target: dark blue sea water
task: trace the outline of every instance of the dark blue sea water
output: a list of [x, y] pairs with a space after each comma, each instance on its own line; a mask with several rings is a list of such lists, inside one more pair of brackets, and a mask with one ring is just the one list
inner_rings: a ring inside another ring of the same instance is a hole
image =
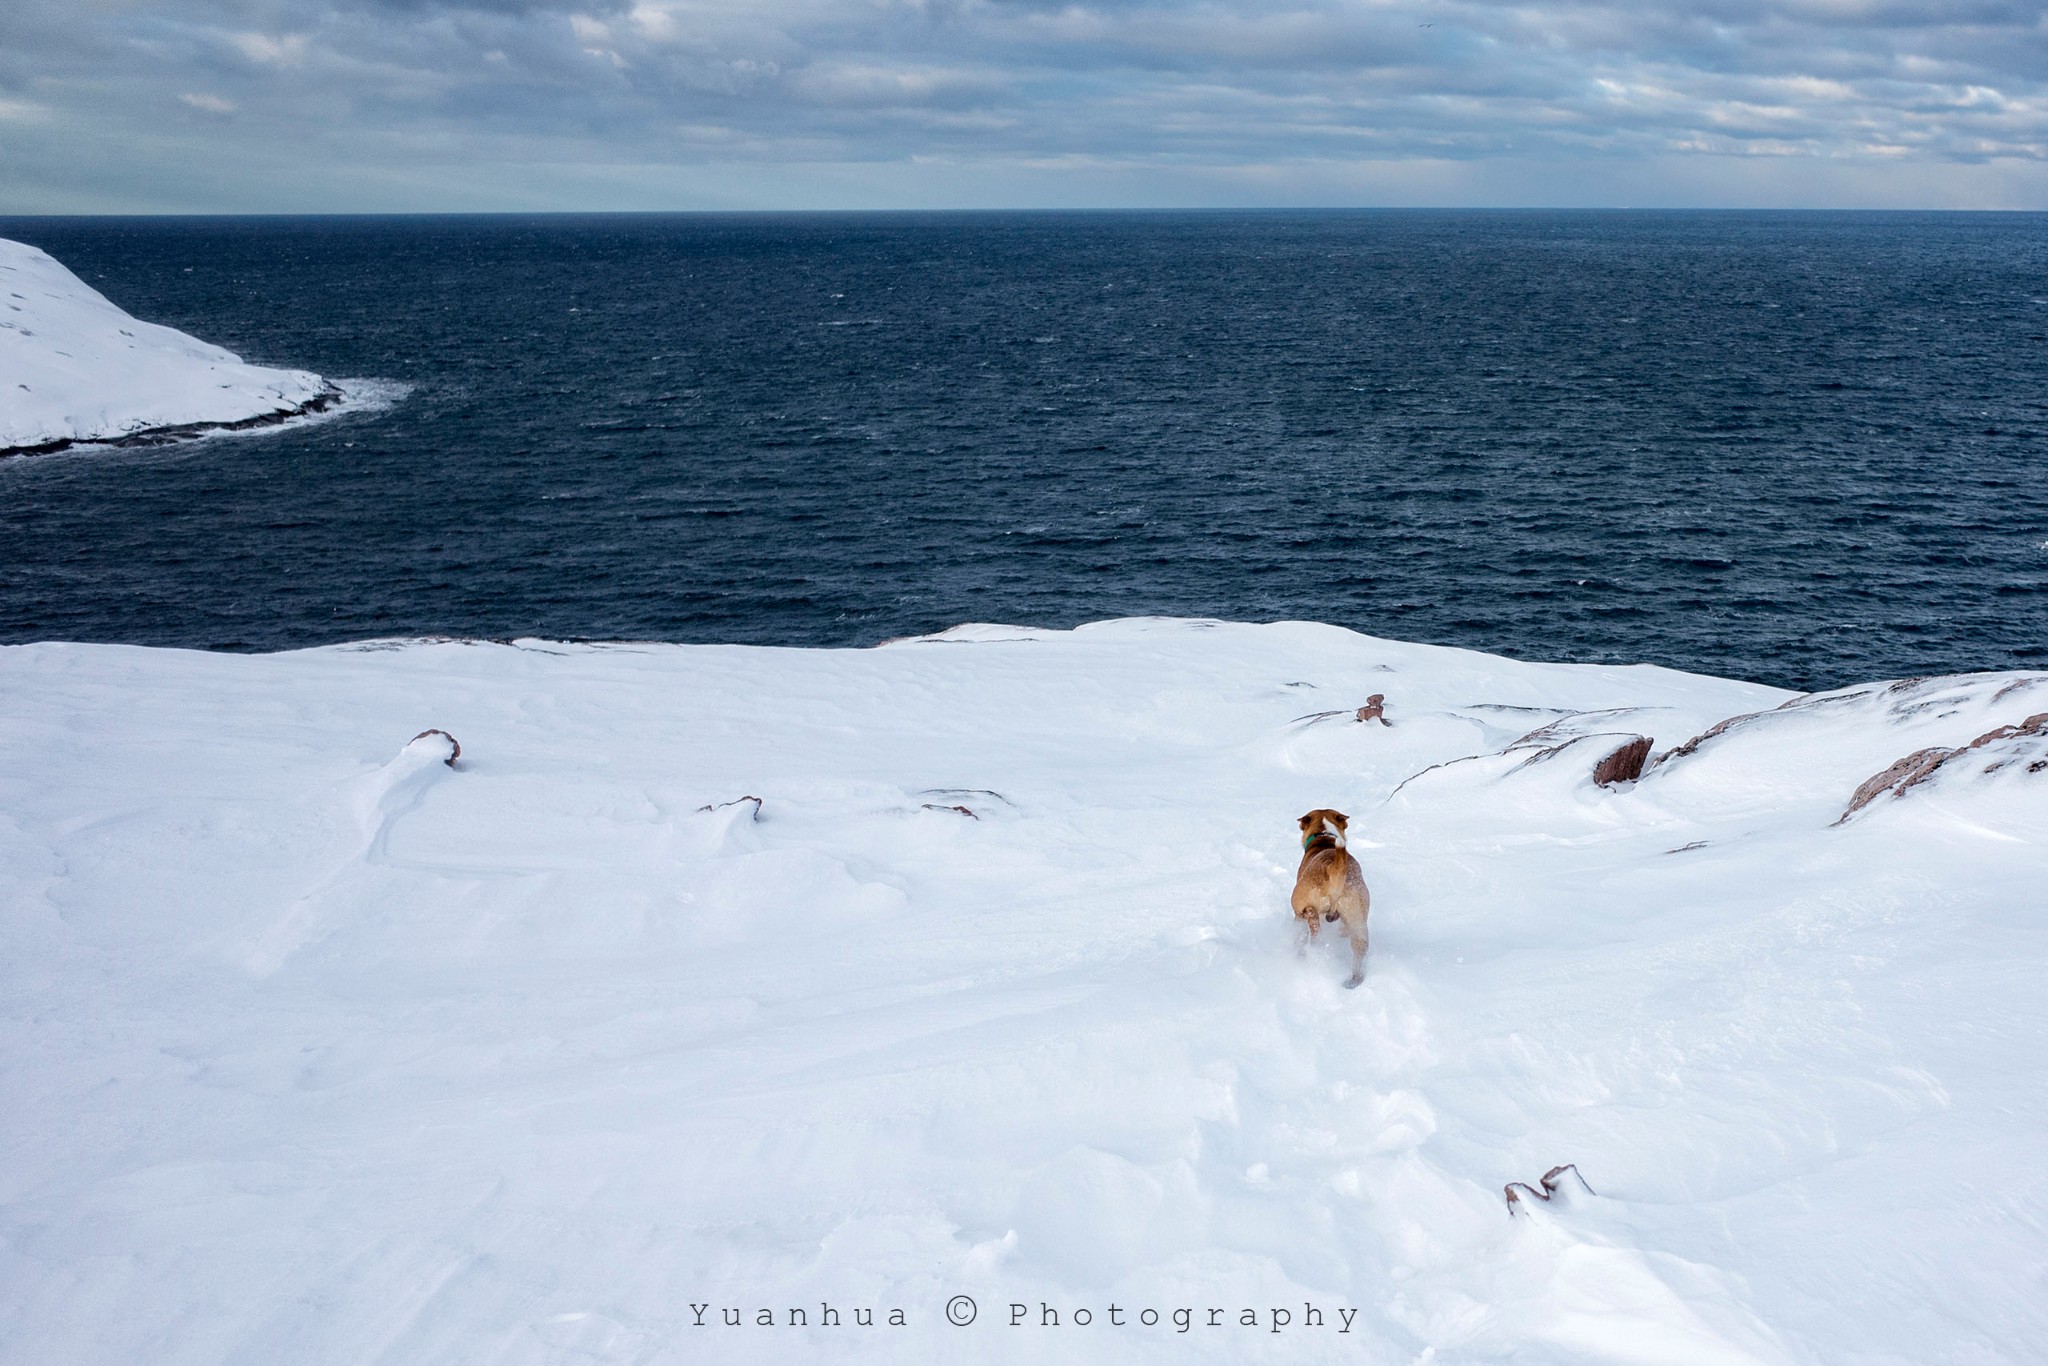
[[1297, 212], [1273, 213], [0, 220], [0, 234], [42, 245], [123, 306], [263, 361], [414, 385], [396, 408], [292, 430], [160, 449], [87, 451], [0, 461], [0, 641], [69, 638], [263, 651], [374, 636], [436, 634], [856, 645], [976, 619], [1057, 626], [1128, 614], [1318, 619], [1386, 635], [1544, 659], [1653, 662], [1804, 687], [1931, 671], [2043, 666], [2048, 644], [2048, 215]]

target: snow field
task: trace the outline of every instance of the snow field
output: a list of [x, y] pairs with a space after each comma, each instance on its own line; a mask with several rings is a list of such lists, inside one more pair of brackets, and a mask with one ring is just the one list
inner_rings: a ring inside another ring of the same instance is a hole
[[[80, 1362], [778, 1361], [2025, 1362], [2044, 1334], [2043, 880], [2048, 774], [1955, 771], [1834, 825], [1855, 786], [1902, 755], [2048, 710], [2048, 679], [1985, 675], [1808, 698], [1658, 669], [1536, 665], [1311, 627], [1134, 620], [1060, 632], [977, 626], [868, 651], [417, 642], [249, 657], [65, 644], [1, 649], [0, 952], [0, 1360]], [[1343, 808], [1374, 896], [1366, 984], [1343, 992], [1341, 947], [1295, 957], [1287, 907], [1301, 810]], [[1589, 781], [1607, 737], [1653, 734], [1659, 752], [1745, 712], [1763, 712], [1615, 790]], [[1500, 1190], [1565, 1161], [1591, 1183], [1510, 1220]], [[1300, 718], [1382, 693], [1392, 727]], [[944, 1311], [962, 1293], [979, 1311], [961, 1328]]]
[[250, 365], [227, 351], [170, 328], [132, 318], [42, 250], [0, 238], [0, 452], [64, 442], [113, 439], [157, 428], [233, 423], [296, 410], [334, 390], [318, 374]]

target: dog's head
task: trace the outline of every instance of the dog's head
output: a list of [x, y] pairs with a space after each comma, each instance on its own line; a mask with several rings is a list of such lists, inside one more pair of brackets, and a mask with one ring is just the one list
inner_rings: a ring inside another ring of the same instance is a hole
[[1323, 837], [1332, 838], [1337, 848], [1346, 848], [1346, 828], [1349, 818], [1343, 813], [1329, 808], [1318, 808], [1303, 815], [1299, 819], [1304, 847]]

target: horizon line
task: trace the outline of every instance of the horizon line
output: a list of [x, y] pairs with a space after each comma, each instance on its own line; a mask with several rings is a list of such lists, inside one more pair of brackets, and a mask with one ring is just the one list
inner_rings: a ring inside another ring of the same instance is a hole
[[1920, 207], [1573, 205], [1273, 205], [917, 207], [578, 209], [165, 210], [138, 212], [0, 211], [0, 220], [111, 219], [316, 219], [663, 217], [743, 218], [754, 217], [899, 217], [1037, 215], [1084, 216], [1161, 216], [1187, 214], [1249, 216], [1265, 214], [1547, 214], [1774, 215], [1900, 216], [1905, 215], [2048, 216], [2048, 208]]

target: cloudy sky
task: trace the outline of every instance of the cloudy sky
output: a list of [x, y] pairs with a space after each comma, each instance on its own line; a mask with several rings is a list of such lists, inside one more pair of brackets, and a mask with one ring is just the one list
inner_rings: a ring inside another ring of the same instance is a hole
[[1704, 205], [2048, 208], [2048, 4], [2001, 0], [1049, 0], [0, 0], [0, 212], [1262, 205]]

